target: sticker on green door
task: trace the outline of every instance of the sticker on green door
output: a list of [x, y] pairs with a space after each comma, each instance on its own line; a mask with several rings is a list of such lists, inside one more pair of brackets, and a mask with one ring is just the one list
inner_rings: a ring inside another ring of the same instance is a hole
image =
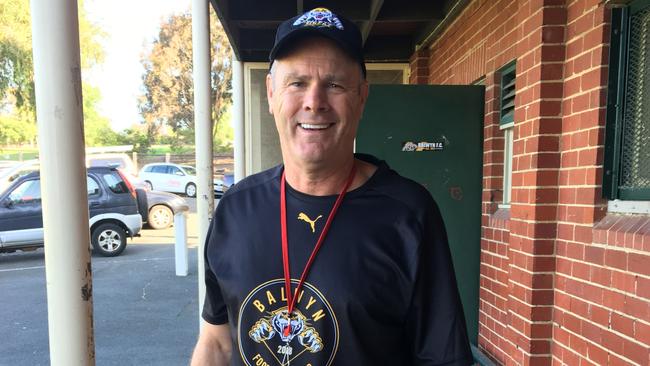
[[444, 142], [420, 142], [416, 143], [412, 141], [408, 141], [403, 143], [402, 147], [402, 151], [406, 152], [437, 151], [442, 151], [444, 147]]

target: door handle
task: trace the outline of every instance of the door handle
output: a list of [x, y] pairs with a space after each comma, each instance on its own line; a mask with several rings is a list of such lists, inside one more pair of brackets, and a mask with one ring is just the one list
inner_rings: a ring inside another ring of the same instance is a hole
[[90, 207], [96, 207], [100, 206], [100, 203], [98, 202], [91, 202], [90, 205]]

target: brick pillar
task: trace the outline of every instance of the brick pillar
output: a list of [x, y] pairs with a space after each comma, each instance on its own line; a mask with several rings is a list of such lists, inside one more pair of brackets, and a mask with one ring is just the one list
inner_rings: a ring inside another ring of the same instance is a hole
[[566, 10], [564, 0], [519, 0], [517, 15], [517, 33], [516, 100], [513, 161], [512, 194], [509, 253], [509, 270], [508, 324], [506, 336], [512, 348], [510, 363], [520, 365], [551, 365], [553, 294], [555, 262], [555, 238], [557, 229], [558, 191], [560, 160], [559, 142], [561, 133], [563, 78], [565, 47]]
[[425, 49], [422, 49], [412, 54], [409, 62], [410, 66], [410, 73], [409, 84], [428, 84], [429, 68], [428, 64], [429, 62], [429, 48]]

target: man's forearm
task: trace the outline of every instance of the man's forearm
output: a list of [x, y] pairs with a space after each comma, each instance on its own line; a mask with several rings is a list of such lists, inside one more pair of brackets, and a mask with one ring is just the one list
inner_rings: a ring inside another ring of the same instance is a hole
[[208, 346], [207, 344], [202, 344], [200, 341], [195, 348], [192, 357], [191, 366], [228, 366], [231, 354], [224, 351], [224, 350]]
[[232, 347], [227, 324], [221, 325], [212, 325], [205, 322], [192, 356], [191, 366], [228, 366], [230, 363]]

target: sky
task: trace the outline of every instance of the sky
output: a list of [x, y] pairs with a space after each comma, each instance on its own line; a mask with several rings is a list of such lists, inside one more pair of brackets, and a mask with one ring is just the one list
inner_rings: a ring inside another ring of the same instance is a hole
[[110, 119], [113, 130], [120, 131], [140, 121], [137, 105], [137, 99], [142, 94], [141, 87], [141, 80], [144, 70], [140, 62], [141, 56], [150, 46], [157, 34], [162, 20], [173, 14], [184, 12], [190, 9], [191, 0], [85, 0], [84, 4], [88, 19], [102, 28], [108, 34], [103, 43], [105, 54], [104, 63], [94, 67], [83, 75], [84, 80], [100, 89], [102, 97], [99, 107], [100, 113]]

